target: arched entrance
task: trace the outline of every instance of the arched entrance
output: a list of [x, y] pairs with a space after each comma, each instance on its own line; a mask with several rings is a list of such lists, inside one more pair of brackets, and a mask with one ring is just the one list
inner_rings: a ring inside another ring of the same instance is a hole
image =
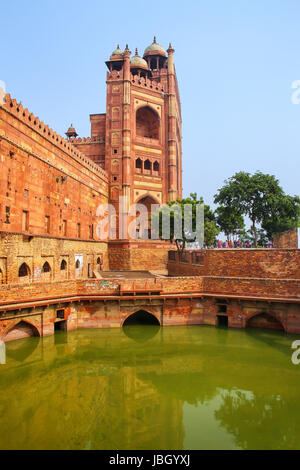
[[151, 238], [151, 211], [152, 205], [159, 205], [159, 203], [152, 197], [148, 195], [146, 195], [138, 200], [137, 203], [138, 204], [144, 205], [147, 210], [148, 220], [148, 224], [147, 233], [139, 233], [139, 237], [142, 238]]
[[4, 339], [6, 341], [34, 336], [40, 336], [38, 329], [33, 325], [27, 322], [22, 320], [12, 327], [5, 336]]
[[271, 315], [265, 312], [263, 312], [253, 316], [247, 320], [246, 325], [247, 328], [261, 328], [272, 329], [284, 331], [284, 328], [282, 324], [278, 319]]
[[123, 330], [126, 336], [131, 339], [139, 343], [147, 341], [155, 337], [160, 329], [160, 323], [158, 319], [152, 314], [144, 310], [140, 310], [127, 317], [123, 324]]
[[133, 325], [153, 325], [160, 326], [160, 323], [156, 317], [152, 314], [144, 310], [140, 310], [127, 317], [123, 324], [123, 328], [124, 326]]

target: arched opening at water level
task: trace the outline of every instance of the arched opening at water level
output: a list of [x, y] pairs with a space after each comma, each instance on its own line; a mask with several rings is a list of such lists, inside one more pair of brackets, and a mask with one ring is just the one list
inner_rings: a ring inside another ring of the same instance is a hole
[[262, 312], [262, 313], [252, 316], [246, 323], [247, 328], [255, 328], [268, 329], [272, 329], [284, 331], [284, 328], [282, 324], [278, 319], [271, 315], [267, 313]]
[[143, 342], [148, 340], [154, 338], [158, 332], [160, 328], [160, 323], [154, 315], [147, 312], [148, 311], [140, 310], [126, 318], [123, 324], [123, 331], [129, 338], [139, 342]]
[[133, 314], [126, 318], [126, 319], [123, 324], [123, 326], [134, 325], [153, 325], [160, 326], [160, 324], [157, 318], [152, 314], [148, 313], [148, 312], [143, 310], [139, 310]]

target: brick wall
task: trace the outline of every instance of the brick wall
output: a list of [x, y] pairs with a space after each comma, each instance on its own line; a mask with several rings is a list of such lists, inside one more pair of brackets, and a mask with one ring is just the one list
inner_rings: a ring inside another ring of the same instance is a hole
[[[98, 258], [100, 258], [100, 264], [104, 270], [108, 270], [108, 265], [107, 244], [103, 242], [72, 240], [47, 237], [32, 236], [31, 238], [23, 235], [6, 233], [2, 232], [0, 235], [0, 268], [2, 275], [2, 282], [4, 289], [8, 289], [7, 284], [25, 283], [29, 281], [37, 282], [58, 281], [65, 279], [85, 278], [92, 274], [95, 269], [99, 269]], [[19, 269], [24, 262], [29, 267], [29, 280], [19, 276]], [[46, 262], [50, 264], [50, 272], [43, 272], [43, 267]], [[79, 256], [80, 266], [76, 269], [75, 263]], [[63, 260], [65, 261], [65, 269], [61, 269]], [[52, 290], [55, 291], [54, 285]]]
[[150, 240], [146, 242], [141, 242], [137, 241], [131, 242], [114, 241], [109, 243], [109, 265], [111, 270], [144, 270], [153, 272], [157, 274], [167, 274], [168, 256], [168, 252], [170, 249], [170, 244], [165, 242], [159, 242]]
[[[300, 250], [296, 249], [215, 249], [211, 250], [194, 250], [186, 251], [184, 255], [184, 260], [179, 261], [179, 257], [177, 252], [171, 255], [175, 257], [175, 261], [169, 259], [168, 268], [170, 275], [196, 275], [230, 277], [278, 278], [283, 278], [300, 279]], [[195, 262], [194, 257], [198, 253], [200, 258]]]
[[295, 229], [278, 234], [273, 237], [273, 244], [274, 248], [292, 248], [297, 249], [298, 247], [298, 230], [296, 227]]

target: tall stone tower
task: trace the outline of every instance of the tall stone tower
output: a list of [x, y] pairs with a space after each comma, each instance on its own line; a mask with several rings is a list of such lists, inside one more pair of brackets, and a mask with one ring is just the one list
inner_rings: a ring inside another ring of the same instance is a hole
[[[142, 203], [148, 208], [153, 204], [162, 204], [169, 200], [174, 200], [182, 195], [181, 113], [179, 93], [173, 57], [175, 52], [170, 43], [167, 51], [153, 39], [153, 43], [144, 50], [143, 58], [138, 55], [137, 49], [132, 57], [127, 45], [123, 52], [118, 46], [106, 63], [108, 68], [107, 77], [107, 93], [106, 114], [91, 115], [91, 140], [75, 139], [74, 143], [88, 156], [105, 168], [109, 178], [109, 199], [119, 215], [119, 197], [123, 196], [128, 205], [135, 203]], [[127, 206], [120, 209], [126, 212]]]

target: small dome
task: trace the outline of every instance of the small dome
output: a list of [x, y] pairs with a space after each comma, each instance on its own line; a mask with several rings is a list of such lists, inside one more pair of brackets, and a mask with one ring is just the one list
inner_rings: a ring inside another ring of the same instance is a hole
[[136, 52], [135, 56], [132, 57], [130, 61], [130, 67], [133, 68], [141, 68], [147, 70], [148, 70], [148, 65], [146, 61], [138, 55], [138, 52], [136, 48]]
[[144, 57], [148, 55], [159, 55], [166, 56], [166, 52], [164, 48], [156, 42], [156, 38], [154, 35], [154, 39], [152, 44], [145, 49], [144, 53]]
[[65, 134], [66, 134], [68, 138], [72, 137], [76, 138], [78, 134], [77, 133], [74, 127], [73, 128], [73, 124], [71, 124], [71, 125]]
[[113, 51], [111, 55], [113, 56], [118, 55], [118, 56], [123, 55], [123, 53], [121, 49], [120, 48], [119, 44], [118, 44], [116, 49]]

